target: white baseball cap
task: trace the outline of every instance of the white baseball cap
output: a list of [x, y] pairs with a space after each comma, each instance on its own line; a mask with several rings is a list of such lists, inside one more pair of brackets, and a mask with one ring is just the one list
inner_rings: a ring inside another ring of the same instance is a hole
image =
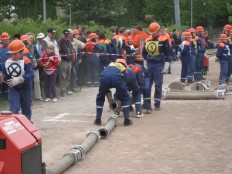
[[44, 33], [39, 33], [36, 38], [44, 38], [45, 37]]

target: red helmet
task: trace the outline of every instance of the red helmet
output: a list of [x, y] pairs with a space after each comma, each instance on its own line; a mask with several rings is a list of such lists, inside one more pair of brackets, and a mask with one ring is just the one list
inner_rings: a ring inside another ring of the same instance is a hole
[[220, 37], [220, 39], [228, 39], [228, 36], [225, 34], [221, 34]]
[[190, 32], [184, 32], [182, 35], [183, 37], [188, 38], [192, 38], [192, 36]]
[[186, 30], [191, 33], [195, 33], [197, 31], [193, 28], [189, 28], [191, 29]]
[[149, 28], [150, 34], [154, 34], [155, 33], [160, 29], [160, 25], [158, 23], [154, 22], [150, 24]]
[[90, 33], [89, 36], [90, 39], [97, 38], [98, 37], [96, 33]]
[[231, 25], [227, 24], [224, 26], [224, 30], [231, 30]]
[[27, 35], [22, 35], [20, 38], [21, 41], [26, 41], [30, 40], [30, 37]]
[[196, 31], [199, 32], [200, 31], [204, 31], [204, 28], [202, 26], [198, 26], [197, 28], [196, 26]]
[[121, 63], [125, 65], [123, 66], [127, 66], [126, 60], [121, 58], [122, 59], [117, 59], [116, 61], [117, 63]]
[[80, 34], [78, 29], [73, 29], [75, 30], [72, 30], [73, 35], [76, 35]]
[[9, 47], [9, 49], [8, 53], [16, 53], [24, 49], [25, 47], [24, 43], [22, 41], [18, 40], [15, 40], [11, 42], [8, 47]]

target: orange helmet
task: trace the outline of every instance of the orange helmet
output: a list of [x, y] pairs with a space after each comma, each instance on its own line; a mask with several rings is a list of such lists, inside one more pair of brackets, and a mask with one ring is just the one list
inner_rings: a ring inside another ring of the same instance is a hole
[[18, 40], [15, 40], [11, 42], [8, 47], [9, 47], [9, 49], [8, 53], [16, 53], [23, 50], [25, 47], [24, 43], [22, 41]]
[[21, 41], [26, 41], [30, 40], [30, 37], [27, 35], [22, 35], [20, 38]]
[[154, 22], [150, 24], [149, 28], [150, 34], [154, 34], [155, 33], [160, 29], [160, 25], [158, 23]]
[[192, 36], [190, 32], [185, 32], [181, 35], [185, 38], [192, 38]]
[[10, 39], [10, 37], [8, 33], [7, 32], [3, 32], [0, 37], [2, 39]]
[[90, 39], [97, 38], [98, 37], [96, 33], [90, 33], [89, 36]]
[[228, 36], [225, 34], [221, 34], [220, 37], [220, 39], [228, 39]]
[[125, 65], [123, 66], [127, 66], [126, 60], [121, 58], [122, 59], [116, 59], [116, 62], [119, 63], [121, 63]]
[[204, 31], [204, 28], [202, 26], [198, 26], [197, 28], [196, 26], [196, 31], [199, 32], [200, 31]]
[[127, 40], [129, 41], [133, 41], [133, 38], [130, 36], [128, 36]]
[[78, 29], [73, 29], [75, 30], [72, 30], [73, 35], [75, 35], [80, 34]]
[[231, 25], [227, 24], [224, 26], [224, 30], [230, 30], [231, 29]]
[[189, 28], [191, 29], [186, 30], [191, 33], [195, 33], [197, 31], [193, 28]]

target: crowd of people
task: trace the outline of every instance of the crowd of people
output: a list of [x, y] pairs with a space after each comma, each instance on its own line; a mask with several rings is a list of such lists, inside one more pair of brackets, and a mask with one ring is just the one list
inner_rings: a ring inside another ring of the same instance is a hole
[[[11, 38], [7, 32], [2, 32], [0, 36], [1, 43], [0, 48], [0, 92], [1, 96], [8, 96], [8, 100], [10, 104], [10, 110], [14, 113], [22, 112], [30, 121], [31, 117], [31, 104], [33, 98], [47, 102], [51, 101], [56, 102], [59, 97], [63, 97], [77, 91], [77, 86], [95, 87], [99, 87], [99, 92], [96, 98], [96, 117], [94, 124], [101, 125], [101, 117], [106, 96], [110, 105], [115, 104], [114, 113], [117, 117], [122, 109], [125, 118], [124, 125], [131, 125], [132, 121], [129, 119], [129, 115], [132, 103], [135, 104], [136, 117], [143, 117], [143, 113], [142, 109], [145, 109], [144, 113], [149, 114], [152, 112], [151, 93], [153, 82], [155, 86], [154, 102], [155, 110], [159, 111], [161, 102], [163, 75], [171, 73], [171, 61], [176, 61], [180, 60], [182, 64], [180, 81], [184, 83], [192, 83], [196, 81], [204, 80], [204, 74], [206, 70], [205, 51], [206, 48], [215, 48], [214, 43], [209, 40], [208, 34], [201, 25], [195, 28], [190, 28], [183, 32], [174, 29], [172, 33], [169, 33], [166, 28], [161, 26], [158, 23], [154, 22], [149, 25], [149, 32], [144, 31], [142, 27], [138, 26], [132, 29], [110, 27], [109, 30], [112, 37], [107, 39], [105, 32], [100, 30], [90, 31], [86, 28], [68, 29], [64, 29], [61, 38], [56, 41], [56, 33], [55, 29], [51, 28], [47, 30], [47, 35], [39, 32], [36, 36], [32, 33], [20, 34], [15, 34], [10, 42]], [[232, 48], [232, 26], [226, 25], [217, 45], [217, 55], [221, 69], [219, 80], [219, 84], [222, 84], [229, 80], [232, 70], [232, 58], [230, 52]], [[113, 96], [110, 88], [116, 88], [116, 92]], [[60, 92], [58, 95], [56, 88], [59, 83]], [[44, 81], [43, 86], [41, 81]]]

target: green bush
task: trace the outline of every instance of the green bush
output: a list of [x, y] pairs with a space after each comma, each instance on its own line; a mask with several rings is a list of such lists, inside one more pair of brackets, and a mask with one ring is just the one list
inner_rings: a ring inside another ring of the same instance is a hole
[[[37, 20], [34, 20], [30, 18], [25, 18], [11, 25], [7, 25], [2, 23], [0, 23], [0, 33], [4, 32], [8, 32], [11, 37], [16, 34], [18, 33], [20, 34], [24, 34], [28, 32], [31, 32], [35, 34], [35, 35], [41, 32], [42, 32], [45, 34], [47, 33], [47, 29], [50, 28], [54, 28], [57, 32], [56, 37], [57, 39], [61, 37], [63, 29], [67, 29], [71, 27], [68, 25], [59, 18], [55, 20], [50, 19], [50, 18], [45, 21], [46, 22], [42, 21], [39, 17]], [[108, 33], [109, 35], [108, 29], [103, 26], [99, 25], [98, 25], [93, 21], [91, 21], [87, 24], [82, 26], [86, 27], [92, 31], [94, 31], [97, 29], [102, 30]], [[78, 26], [72, 26], [71, 29], [73, 29], [77, 27]]]

